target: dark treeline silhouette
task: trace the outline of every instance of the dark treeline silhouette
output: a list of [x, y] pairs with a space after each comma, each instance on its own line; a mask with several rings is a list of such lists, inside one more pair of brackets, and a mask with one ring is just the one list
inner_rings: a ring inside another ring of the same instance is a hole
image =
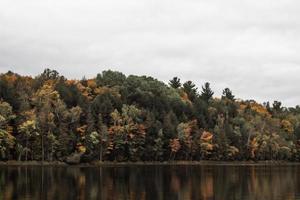
[[200, 91], [191, 80], [182, 84], [178, 77], [173, 78], [168, 85], [151, 77], [130, 75], [126, 76], [120, 72], [108, 70], [98, 74], [95, 79], [69, 80], [62, 76], [54, 70], [46, 69], [43, 73], [33, 78], [28, 76], [21, 76], [12, 72], [0, 74], [0, 160], [14, 160], [63, 161], [70, 159], [78, 159], [82, 162], [88, 162], [96, 160], [105, 161], [155, 161], [178, 160], [279, 160], [300, 161], [300, 107], [288, 108], [283, 107], [279, 101], [268, 103], [260, 104], [252, 100], [237, 100], [229, 88], [224, 88], [222, 98], [215, 98], [209, 83], [204, 83]]

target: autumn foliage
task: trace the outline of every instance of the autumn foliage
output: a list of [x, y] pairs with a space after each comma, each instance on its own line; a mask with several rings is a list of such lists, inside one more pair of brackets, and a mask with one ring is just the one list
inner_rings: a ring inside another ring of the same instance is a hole
[[237, 100], [229, 88], [224, 88], [222, 97], [216, 98], [208, 83], [204, 83], [200, 91], [192, 81], [181, 83], [179, 78], [173, 77], [168, 85], [151, 77], [130, 75], [126, 76], [120, 72], [108, 70], [98, 74], [95, 78], [76, 80], [69, 80], [62, 76], [55, 70], [46, 69], [43, 73], [35, 77], [23, 76], [10, 72], [0, 75], [0, 160], [29, 160], [64, 161], [69, 157], [77, 153], [81, 156], [82, 162], [89, 162], [94, 160], [107, 161], [153, 161], [176, 160], [283, 160], [300, 161], [300, 110], [299, 106], [292, 108], [282, 107], [281, 102], [275, 101], [271, 106], [269, 102], [261, 104], [252, 100]]

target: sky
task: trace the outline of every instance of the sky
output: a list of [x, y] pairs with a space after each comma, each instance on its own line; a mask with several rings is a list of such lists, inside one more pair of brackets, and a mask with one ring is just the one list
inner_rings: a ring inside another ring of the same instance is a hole
[[299, 0], [185, 0], [94, 0], [25, 0], [0, 0], [0, 73], [10, 70], [20, 74], [36, 76], [46, 68], [54, 69], [66, 77], [79, 79], [85, 76], [89, 78], [104, 70], [110, 69], [120, 71], [127, 75], [131, 74], [152, 76], [167, 83], [173, 76], [178, 76], [182, 81], [193, 80], [199, 89], [206, 82], [210, 82], [216, 96], [220, 96], [223, 88], [229, 87], [237, 98], [248, 99], [254, 99], [260, 102], [277, 100], [282, 101], [284, 106], [294, 106], [300, 104], [300, 24]]

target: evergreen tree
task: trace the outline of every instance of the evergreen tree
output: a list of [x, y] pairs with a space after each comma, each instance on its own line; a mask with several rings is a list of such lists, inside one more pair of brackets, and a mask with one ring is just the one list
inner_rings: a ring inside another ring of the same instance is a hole
[[273, 109], [272, 109], [275, 113], [279, 113], [283, 110], [282, 105], [283, 104], [279, 101], [274, 101], [273, 104]]
[[169, 84], [172, 88], [177, 89], [181, 87], [180, 79], [177, 77], [175, 77], [169, 81]]
[[203, 85], [205, 86], [202, 86], [201, 96], [200, 96], [204, 101], [209, 102], [209, 100], [211, 100], [214, 93], [211, 89], [210, 87], [210, 83], [207, 82]]
[[228, 88], [226, 88], [224, 89], [222, 95], [223, 93], [222, 98], [226, 98], [232, 101], [236, 100], [235, 99], [235, 96], [233, 95], [231, 90]]
[[186, 91], [186, 93], [191, 101], [194, 101], [198, 96], [197, 88], [195, 84], [191, 81], [188, 81], [183, 84], [183, 89], [185, 93]]

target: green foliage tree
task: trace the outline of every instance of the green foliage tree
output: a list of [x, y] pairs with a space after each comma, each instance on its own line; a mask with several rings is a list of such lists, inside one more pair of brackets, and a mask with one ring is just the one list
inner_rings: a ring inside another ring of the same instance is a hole
[[190, 100], [193, 101], [198, 97], [198, 94], [196, 85], [191, 81], [188, 81], [183, 84], [183, 88], [184, 92], [186, 92]]
[[222, 98], [226, 98], [232, 101], [236, 100], [235, 99], [235, 96], [233, 95], [231, 90], [229, 88], [225, 88], [222, 93]]
[[201, 94], [200, 96], [204, 101], [209, 102], [209, 100], [211, 100], [213, 96], [214, 92], [212, 91], [210, 87], [210, 83], [206, 82], [202, 88]]
[[98, 124], [96, 130], [96, 131], [91, 132], [89, 136], [88, 141], [89, 144], [93, 150], [98, 151], [99, 156], [98, 157], [100, 162], [104, 161], [103, 160], [103, 158], [107, 151], [109, 139], [109, 135], [107, 126], [103, 123], [101, 114], [99, 114], [98, 119]]
[[[30, 120], [28, 120], [19, 125], [18, 130], [19, 128], [19, 132], [23, 135], [22, 139], [23, 137], [25, 141], [25, 148], [23, 149], [25, 152], [25, 159], [27, 162], [28, 158], [28, 152], [32, 151], [32, 150], [29, 146], [29, 142], [32, 136], [33, 137], [34, 135], [38, 135], [36, 125], [36, 120], [34, 119]], [[22, 154], [20, 152], [19, 157], [19, 161]]]
[[157, 161], [161, 161], [163, 158], [163, 154], [164, 150], [163, 147], [164, 143], [163, 139], [164, 139], [163, 131], [164, 130], [160, 129], [157, 135], [158, 136], [155, 140], [154, 138], [154, 144], [153, 149], [155, 153], [155, 160]]
[[124, 83], [126, 79], [126, 77], [123, 73], [115, 71], [109, 70], [105, 71], [104, 70], [101, 74], [97, 74], [96, 81], [98, 86], [107, 86], [111, 87], [116, 86], [122, 86]]
[[175, 77], [169, 81], [169, 84], [172, 88], [177, 89], [181, 87], [180, 79], [177, 77]]
[[2, 101], [0, 101], [0, 156], [2, 159], [6, 159], [9, 158], [9, 150], [14, 147], [15, 141], [15, 137], [11, 134], [12, 132], [12, 128], [9, 124], [10, 121], [15, 118], [15, 116], [12, 111], [12, 107], [7, 103]]

